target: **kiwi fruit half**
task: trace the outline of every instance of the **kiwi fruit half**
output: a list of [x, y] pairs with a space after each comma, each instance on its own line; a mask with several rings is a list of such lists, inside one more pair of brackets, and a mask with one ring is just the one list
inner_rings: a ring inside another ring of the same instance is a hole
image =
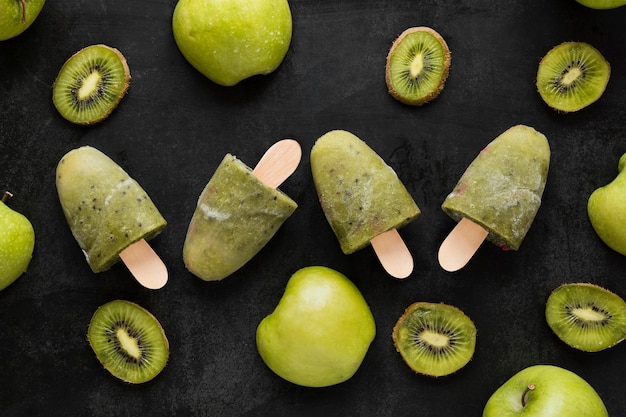
[[577, 111], [588, 106], [599, 99], [605, 91], [610, 75], [610, 64], [596, 48], [584, 42], [564, 42], [551, 49], [540, 61], [536, 79], [536, 86], [541, 97], [551, 108], [564, 113]]
[[135, 303], [123, 300], [115, 300], [98, 307], [91, 320], [88, 331], [88, 340], [98, 359], [107, 370], [116, 377], [126, 382], [136, 384], [143, 383], [151, 380], [163, 370], [169, 357], [169, 343], [159, 322], [150, 312]]
[[417, 302], [407, 308], [394, 327], [392, 336], [396, 349], [410, 368], [417, 373], [436, 377], [443, 376], [456, 372], [467, 364], [474, 355], [476, 340], [476, 328], [472, 320], [456, 307], [440, 303]]
[[428, 27], [412, 27], [404, 31], [393, 43], [387, 56], [386, 63], [385, 77], [388, 90], [391, 95], [401, 102], [411, 105], [421, 105], [430, 101], [437, 97], [443, 88], [448, 75], [451, 61], [451, 54], [447, 44], [438, 32]]
[[560, 285], [552, 292], [547, 300], [545, 314], [548, 325], [561, 340], [572, 347], [586, 352], [596, 352], [614, 346], [626, 337], [626, 303], [622, 298], [608, 290], [594, 284], [586, 283], [574, 283]]
[[116, 107], [128, 89], [131, 77], [127, 61], [119, 50], [105, 45], [98, 44], [83, 48], [68, 59], [61, 68], [53, 85], [53, 103], [61, 115], [71, 122], [81, 125], [88, 125], [97, 123], [105, 119]]

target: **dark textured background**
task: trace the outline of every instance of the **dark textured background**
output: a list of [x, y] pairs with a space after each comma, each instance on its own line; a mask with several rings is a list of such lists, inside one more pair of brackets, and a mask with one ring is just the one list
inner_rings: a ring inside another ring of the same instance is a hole
[[[0, 187], [16, 194], [9, 205], [29, 217], [36, 229], [36, 250], [28, 272], [0, 294], [0, 413], [4, 416], [41, 415], [265, 416], [324, 415], [359, 416], [479, 416], [489, 395], [512, 374], [532, 364], [549, 363], [569, 368], [588, 380], [604, 399], [611, 416], [626, 416], [623, 382], [626, 345], [595, 354], [579, 352], [559, 341], [546, 325], [542, 308], [551, 290], [565, 282], [590, 281], [626, 297], [626, 258], [608, 249], [594, 234], [585, 212], [588, 194], [615, 177], [618, 158], [626, 151], [626, 51], [626, 8], [595, 12], [569, 0], [464, 0], [450, 1], [292, 0], [294, 38], [283, 64], [270, 76], [252, 78], [231, 88], [218, 87], [193, 69], [178, 52], [170, 29], [175, 0], [49, 0], [38, 19], [26, 33], [0, 44]], [[292, 272], [307, 265], [325, 265], [345, 273], [361, 289], [375, 316], [378, 333], [360, 369], [352, 379], [335, 387], [312, 389], [295, 386], [272, 374], [257, 354], [254, 338], [257, 323], [274, 309]], [[181, 257], [184, 234], [198, 196], [225, 153], [231, 152], [252, 166], [272, 143], [287, 136], [299, 140], [304, 150], [300, 169], [280, 187], [301, 205], [264, 250], [241, 270], [220, 283], [206, 283], [186, 272]], [[87, 143], [106, 152], [142, 184], [170, 224], [151, 244], [170, 268], [170, 283], [160, 291], [140, 288], [122, 264], [97, 276], [90, 271], [63, 218], [54, 185], [54, 168], [64, 152]], [[480, 149], [504, 130], [518, 123], [530, 124], [548, 137], [553, 153], [543, 204], [519, 252], [503, 252], [489, 243], [483, 246], [465, 269], [450, 275], [436, 263], [437, 248], [454, 224], [438, 207]], [[395, 281], [384, 273], [370, 248], [344, 257], [323, 215], [312, 184], [308, 156], [315, 139], [331, 129], [346, 129], [358, 135], [394, 167], [424, 213], [401, 232], [415, 258], [415, 272], [405, 281]], [[169, 364], [154, 381], [137, 387], [121, 383], [99, 365], [85, 338], [90, 317], [98, 306], [118, 297], [146, 306], [162, 323], [172, 346]], [[417, 301], [439, 301], [458, 306], [473, 319], [479, 331], [474, 359], [457, 374], [435, 380], [412, 373], [395, 351], [390, 336], [393, 325], [408, 305]], [[63, 120], [51, 103], [51, 86], [62, 64], [74, 52], [92, 43], [106, 43], [124, 52], [133, 75], [130, 91], [107, 121], [92, 127], [77, 127]], [[432, 26], [444, 36], [452, 51], [451, 74], [439, 98], [419, 109], [403, 105], [388, 96], [384, 81], [384, 60], [392, 40], [406, 28], [421, 25]], [[547, 108], [533, 88], [539, 59], [554, 45], [569, 40], [587, 41], [600, 49], [614, 69], [607, 91], [598, 102], [576, 114], [562, 115]]]

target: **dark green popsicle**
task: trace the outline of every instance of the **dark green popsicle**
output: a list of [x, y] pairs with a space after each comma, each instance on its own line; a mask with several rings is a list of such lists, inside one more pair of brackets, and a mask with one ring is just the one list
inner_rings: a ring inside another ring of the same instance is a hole
[[297, 203], [278, 189], [270, 187], [253, 175], [252, 169], [232, 155], [227, 153], [201, 194], [189, 226], [183, 249], [183, 259], [188, 270], [200, 278], [209, 281], [220, 280], [230, 275], [244, 265], [265, 246], [281, 226], [297, 207]]

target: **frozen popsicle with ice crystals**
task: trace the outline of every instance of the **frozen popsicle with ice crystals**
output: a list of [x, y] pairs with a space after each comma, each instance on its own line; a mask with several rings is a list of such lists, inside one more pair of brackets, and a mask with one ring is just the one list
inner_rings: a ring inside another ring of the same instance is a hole
[[278, 142], [268, 150], [254, 170], [230, 153], [224, 157], [200, 195], [189, 225], [183, 248], [183, 260], [188, 270], [201, 279], [208, 281], [215, 281], [224, 279], [242, 267], [262, 249], [297, 208], [297, 203], [277, 188], [296, 168], [300, 160], [301, 148], [295, 140], [287, 139]]
[[[401, 271], [393, 272], [386, 268], [394, 277], [403, 278], [411, 272], [413, 267], [412, 258], [405, 248], [400, 249], [403, 253], [399, 262], [386, 263], [381, 257], [383, 251], [392, 257], [399, 254], [396, 249], [404, 245], [395, 230], [402, 227], [418, 217], [421, 212], [414, 200], [393, 169], [374, 151], [362, 140], [353, 134], [344, 130], [334, 130], [323, 135], [315, 143], [311, 151], [310, 158], [313, 178], [321, 205], [327, 219], [338, 240], [344, 254], [351, 254], [363, 248], [371, 243], [384, 266], [394, 264], [400, 267]], [[387, 251], [388, 243], [394, 243], [394, 249]]]
[[87, 261], [92, 270], [97, 273], [108, 269], [120, 260], [120, 253], [139, 241], [146, 241], [158, 235], [166, 225], [166, 221], [143, 188], [116, 163], [101, 151], [88, 145], [72, 150], [63, 156], [58, 164], [56, 172], [56, 186], [62, 209], [73, 235], [84, 253]]
[[472, 257], [474, 252], [485, 239], [505, 249], [518, 250], [528, 231], [540, 206], [549, 168], [550, 156], [550, 148], [545, 136], [533, 128], [525, 125], [515, 125], [501, 134], [484, 148], [467, 168], [452, 191], [446, 198], [442, 205], [443, 211], [459, 223], [444, 242], [439, 252], [439, 260], [445, 270], [459, 270]]

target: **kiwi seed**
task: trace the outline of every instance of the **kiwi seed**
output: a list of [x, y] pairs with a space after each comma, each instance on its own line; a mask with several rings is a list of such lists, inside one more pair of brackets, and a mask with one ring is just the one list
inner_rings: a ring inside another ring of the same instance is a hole
[[396, 349], [410, 368], [417, 373], [436, 377], [443, 376], [456, 372], [467, 364], [474, 354], [476, 341], [476, 329], [474, 323], [462, 311], [455, 307], [441, 303], [416, 302], [407, 308], [394, 327], [392, 336]]
[[89, 342], [98, 359], [109, 372], [116, 377], [126, 382], [137, 384], [146, 382], [154, 378], [165, 368], [169, 355], [169, 343], [159, 322], [152, 314], [142, 307], [132, 302], [121, 300], [115, 300], [98, 307], [91, 320], [88, 331]]
[[125, 58], [119, 50], [102, 44], [88, 46], [82, 49], [69, 58], [62, 67], [53, 85], [53, 103], [61, 115], [71, 122], [81, 125], [88, 125], [97, 123], [103, 120], [115, 109], [122, 98], [127, 92], [131, 78], [130, 71]]
[[547, 301], [545, 314], [548, 325], [561, 340], [572, 347], [583, 351], [592, 352], [600, 351], [616, 345], [626, 337], [626, 302], [615, 294], [597, 285], [588, 283], [562, 284], [552, 292]]
[[428, 27], [412, 27], [404, 31], [393, 43], [387, 55], [385, 77], [388, 90], [393, 97], [403, 103], [411, 105], [421, 105], [430, 101], [437, 97], [440, 93], [448, 76], [451, 59], [451, 54], [447, 44], [440, 34]]
[[536, 86], [541, 97], [551, 108], [564, 113], [577, 111], [588, 106], [599, 99], [605, 90], [610, 76], [610, 65], [600, 52], [592, 46], [583, 42], [565, 42], [551, 49], [540, 61], [536, 81]]

